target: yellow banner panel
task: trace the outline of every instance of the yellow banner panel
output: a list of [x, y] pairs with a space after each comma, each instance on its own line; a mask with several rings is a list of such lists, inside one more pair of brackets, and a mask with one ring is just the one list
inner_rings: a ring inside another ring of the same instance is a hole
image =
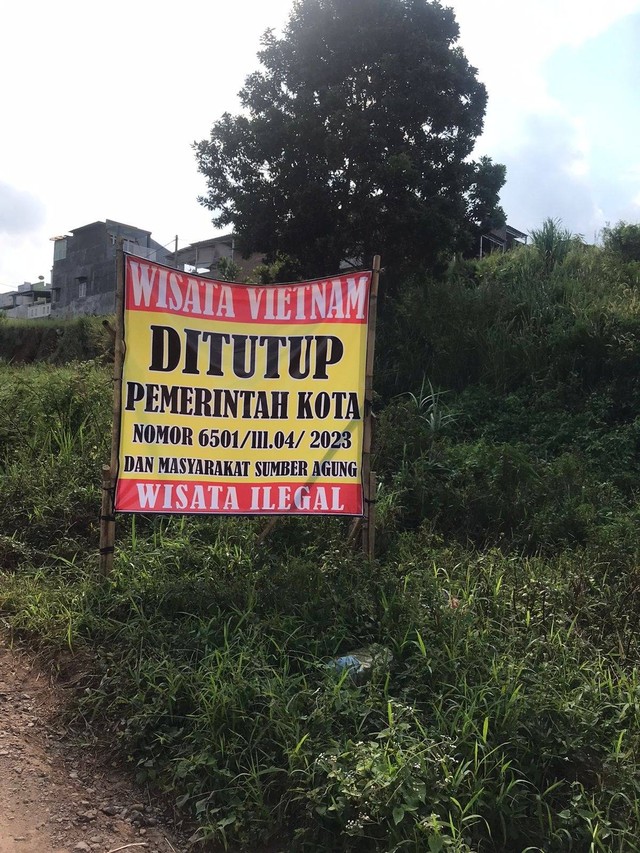
[[119, 452], [115, 507], [118, 512], [248, 514], [363, 514], [362, 461], [367, 330], [371, 272], [356, 272], [321, 280], [270, 286], [236, 284], [206, 279], [127, 255], [125, 261], [124, 359]]

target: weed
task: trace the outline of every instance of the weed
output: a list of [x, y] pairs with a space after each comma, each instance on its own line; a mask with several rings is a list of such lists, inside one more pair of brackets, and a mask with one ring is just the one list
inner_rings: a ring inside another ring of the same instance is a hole
[[[639, 441], [637, 260], [624, 260], [635, 233], [621, 229], [603, 250], [568, 241], [557, 226], [547, 228], [548, 243], [452, 267], [446, 279], [407, 282], [381, 329], [374, 467], [378, 475], [379, 558], [370, 563], [345, 547], [346, 527], [340, 519], [282, 519], [265, 544], [258, 544], [259, 519], [146, 517], [119, 519], [114, 571], [107, 580], [97, 575], [100, 466], [108, 456], [112, 381], [101, 361], [0, 367], [0, 609], [13, 631], [85, 661], [71, 721], [127, 756], [139, 779], [173, 794], [178, 808], [196, 821], [201, 840], [250, 849], [278, 838], [291, 850], [492, 852], [637, 851], [640, 834], [640, 676], [640, 592], [637, 490]], [[330, 662], [367, 644], [389, 650], [367, 684], [357, 686]], [[19, 355], [64, 361], [75, 349], [42, 331], [33, 346], [9, 323], [2, 323], [0, 338], [19, 347]], [[97, 324], [88, 320], [78, 332], [78, 350], [86, 360]]]

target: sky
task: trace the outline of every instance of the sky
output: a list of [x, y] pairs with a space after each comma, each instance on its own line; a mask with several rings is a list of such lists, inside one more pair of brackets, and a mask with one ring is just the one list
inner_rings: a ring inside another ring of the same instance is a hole
[[[191, 144], [208, 136], [212, 123], [225, 111], [239, 112], [237, 94], [248, 74], [256, 70], [260, 36], [270, 26], [278, 32], [288, 17], [293, 0], [235, 0], [234, 4], [186, 0], [173, 7], [146, 0], [112, 0], [107, 6], [79, 0], [22, 0], [4, 8], [0, 57], [3, 117], [0, 133], [0, 290], [11, 290], [24, 281], [49, 280], [53, 253], [51, 238], [97, 220], [113, 219], [148, 230], [161, 244], [182, 246], [215, 235], [210, 213], [196, 201], [205, 190], [204, 178], [198, 173]], [[500, 197], [510, 225], [527, 232], [548, 217], [560, 218], [564, 226], [593, 243], [606, 223], [640, 220], [640, 0], [512, 0], [443, 0], [455, 11], [461, 30], [460, 45], [490, 94], [484, 129], [475, 151], [507, 166], [507, 181]]]

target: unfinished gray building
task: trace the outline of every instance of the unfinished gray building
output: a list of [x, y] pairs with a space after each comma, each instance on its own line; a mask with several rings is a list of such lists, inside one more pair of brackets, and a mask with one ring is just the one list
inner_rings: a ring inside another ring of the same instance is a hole
[[75, 229], [68, 234], [54, 238], [54, 256], [51, 283], [52, 300], [51, 316], [64, 317], [93, 314], [98, 316], [115, 312], [116, 270], [116, 245], [119, 237], [124, 238], [124, 251], [161, 263], [167, 263], [170, 258], [170, 252], [151, 238], [151, 232], [111, 220], [92, 223]]
[[238, 280], [243, 281], [248, 278], [256, 267], [264, 262], [263, 253], [253, 253], [246, 259], [236, 250], [236, 236], [232, 233], [210, 238], [191, 244], [176, 252], [175, 257], [178, 266], [195, 272], [199, 275], [215, 279], [219, 274], [219, 264], [222, 259], [232, 262], [238, 268]]

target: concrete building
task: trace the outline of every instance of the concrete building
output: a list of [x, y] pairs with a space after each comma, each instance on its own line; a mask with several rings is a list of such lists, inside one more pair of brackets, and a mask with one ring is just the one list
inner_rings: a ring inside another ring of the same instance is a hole
[[243, 282], [258, 265], [263, 262], [263, 254], [255, 253], [244, 259], [236, 248], [234, 235], [232, 233], [194, 243], [179, 250], [176, 258], [178, 267], [189, 270], [205, 277], [217, 278], [219, 262], [224, 259], [234, 263], [239, 269], [238, 279]]
[[171, 253], [151, 238], [151, 232], [111, 220], [92, 223], [75, 229], [68, 234], [54, 238], [54, 255], [51, 286], [52, 294], [52, 316], [63, 317], [91, 314], [99, 315], [113, 313], [115, 309], [116, 269], [116, 245], [119, 237], [124, 237], [124, 251], [161, 263], [170, 263]]
[[481, 258], [485, 255], [497, 250], [502, 252], [507, 251], [517, 246], [527, 244], [528, 235], [506, 224], [503, 227], [494, 229], [481, 236], [480, 241], [479, 257]]
[[49, 317], [51, 310], [51, 287], [42, 280], [35, 283], [25, 282], [13, 291], [0, 293], [0, 311], [7, 317], [15, 319], [33, 319]]

